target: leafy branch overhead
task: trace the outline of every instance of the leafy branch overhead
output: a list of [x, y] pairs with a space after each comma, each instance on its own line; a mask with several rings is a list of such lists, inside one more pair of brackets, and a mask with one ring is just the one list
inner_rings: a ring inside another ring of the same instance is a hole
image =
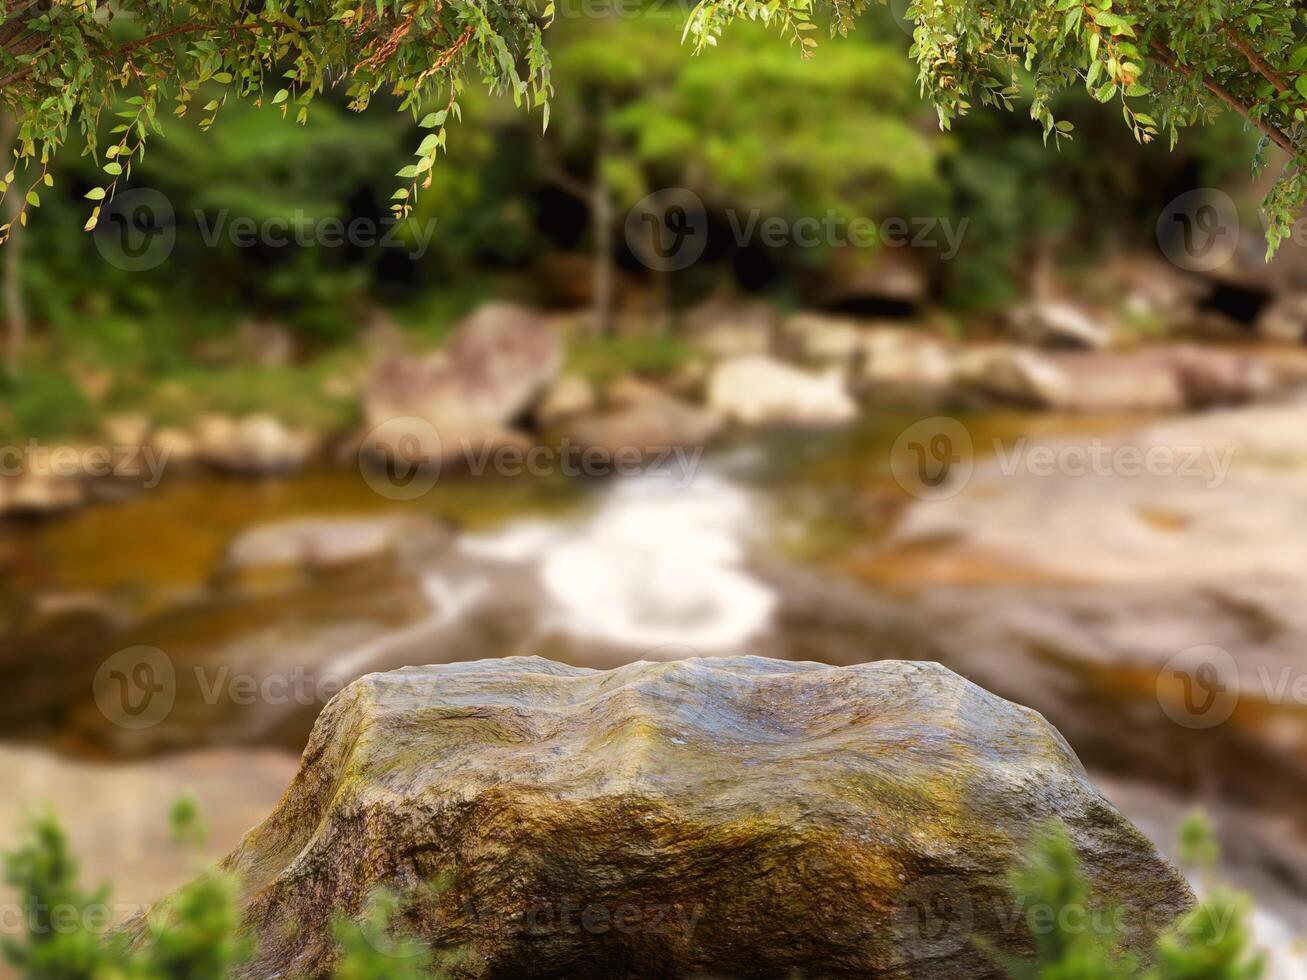
[[[352, 109], [363, 110], [380, 90], [399, 98], [400, 110], [414, 112], [434, 102], [448, 107], [421, 120], [432, 132], [423, 140], [392, 207], [401, 218], [445, 142], [445, 119], [457, 113], [457, 97], [466, 74], [476, 71], [493, 91], [509, 91], [520, 104], [544, 105], [551, 88], [541, 31], [551, 11], [528, 0], [261, 0], [189, 0], [5, 0], [5, 16], [0, 28], [0, 99], [19, 121], [17, 163], [4, 178], [4, 192], [21, 194], [25, 203], [18, 220], [26, 223], [28, 208], [39, 206], [39, 187], [50, 185], [49, 164], [72, 131], [79, 129], [103, 170], [105, 182], [87, 195], [96, 204], [86, 227], [94, 228], [102, 201], [110, 198], [144, 153], [147, 137], [158, 132], [161, 115], [196, 116], [205, 130], [232, 96], [253, 98], [304, 124], [313, 100], [330, 86], [344, 89]], [[10, 188], [26, 163], [25, 186]]]
[[[95, 204], [88, 227], [142, 154], [161, 114], [195, 115], [206, 129], [231, 95], [253, 99], [303, 123], [313, 99], [330, 86], [343, 86], [352, 107], [362, 111], [377, 92], [386, 91], [417, 118], [423, 106], [443, 106], [420, 119], [427, 132], [391, 204], [397, 216], [405, 216], [445, 144], [446, 120], [459, 117], [458, 95], [470, 73], [491, 90], [511, 92], [519, 104], [543, 108], [546, 122], [551, 85], [543, 32], [554, 15], [552, 0], [193, 0], [4, 0], [6, 15], [0, 27], [0, 99], [19, 120], [18, 166], [4, 176], [5, 192], [22, 195], [21, 222], [49, 182], [48, 163], [76, 126], [104, 167], [105, 181], [88, 195]], [[1119, 105], [1125, 123], [1141, 143], [1163, 135], [1174, 145], [1182, 128], [1206, 123], [1221, 112], [1235, 112], [1264, 136], [1254, 165], [1284, 167], [1265, 203], [1273, 251], [1307, 199], [1307, 11], [1294, 0], [910, 0], [920, 89], [934, 104], [944, 129], [977, 104], [1011, 109], [1027, 85], [1033, 94], [1031, 111], [1048, 142], [1072, 138], [1072, 124], [1054, 117], [1053, 100], [1062, 91], [1083, 85], [1099, 102]], [[847, 33], [870, 0], [826, 0], [820, 12], [811, 0], [702, 0], [690, 13], [685, 34], [696, 49], [718, 45], [729, 22], [742, 18], [772, 24], [807, 56], [816, 49], [817, 17], [828, 14], [834, 30]], [[106, 143], [99, 137], [106, 114], [113, 118]], [[11, 188], [21, 170], [24, 185]]]
[[[1045, 140], [1070, 138], [1073, 124], [1055, 119], [1051, 105], [1059, 92], [1083, 85], [1097, 102], [1119, 104], [1125, 123], [1141, 143], [1165, 134], [1173, 147], [1182, 128], [1207, 123], [1221, 112], [1234, 111], [1263, 136], [1254, 166], [1259, 170], [1269, 162], [1271, 147], [1288, 159], [1266, 202], [1272, 253], [1307, 200], [1307, 9], [1297, 0], [911, 0], [905, 15], [914, 23], [912, 54], [918, 63], [920, 89], [934, 103], [945, 130], [976, 104], [1010, 109], [1027, 79], [1033, 91], [1031, 115], [1043, 128]], [[717, 43], [726, 24], [740, 17], [777, 23], [810, 54], [812, 47], [811, 0], [702, 0], [687, 27], [699, 48]], [[868, 0], [831, 0], [836, 30], [846, 31]]]

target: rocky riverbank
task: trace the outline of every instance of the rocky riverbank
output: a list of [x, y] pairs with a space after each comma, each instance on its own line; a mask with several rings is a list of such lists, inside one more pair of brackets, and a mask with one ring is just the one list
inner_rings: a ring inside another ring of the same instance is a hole
[[676, 450], [697, 451], [734, 432], [767, 427], [832, 427], [853, 423], [864, 406], [914, 406], [956, 411], [1007, 406], [1062, 413], [1165, 413], [1275, 399], [1307, 380], [1307, 366], [1297, 348], [1271, 345], [1217, 348], [1175, 342], [1140, 344], [1065, 303], [1025, 306], [998, 339], [962, 343], [926, 325], [801, 313], [784, 318], [766, 306], [721, 307], [688, 317], [679, 360], [655, 376], [622, 373], [598, 378], [574, 367], [575, 323], [506, 304], [492, 304], [469, 316], [436, 351], [421, 352], [392, 336], [361, 361], [323, 381], [362, 423], [345, 429], [324, 429], [282, 419], [274, 410], [237, 415], [207, 413], [185, 423], [162, 424], [145, 412], [110, 416], [97, 437], [65, 442], [33, 441], [5, 448], [0, 464], [0, 515], [50, 514], [156, 487], [165, 479], [203, 471], [245, 477], [281, 476], [325, 463], [387, 471], [395, 466], [478, 473], [488, 466], [523, 473], [544, 458], [569, 457], [581, 476], [633, 471]]

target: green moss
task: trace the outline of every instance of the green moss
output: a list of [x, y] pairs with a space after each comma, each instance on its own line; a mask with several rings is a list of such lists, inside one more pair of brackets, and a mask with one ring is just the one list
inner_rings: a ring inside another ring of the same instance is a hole
[[575, 338], [568, 348], [568, 369], [593, 381], [607, 381], [619, 376], [631, 374], [648, 377], [661, 377], [669, 375], [696, 358], [697, 353], [693, 348], [676, 338], [665, 336], [630, 336], [626, 337], [593, 337]]

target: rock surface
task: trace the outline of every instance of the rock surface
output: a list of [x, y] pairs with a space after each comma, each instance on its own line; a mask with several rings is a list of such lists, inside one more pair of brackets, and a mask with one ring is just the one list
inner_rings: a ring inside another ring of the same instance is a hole
[[821, 375], [803, 371], [766, 356], [746, 356], [725, 361], [714, 369], [708, 385], [708, 403], [710, 408], [735, 421], [747, 425], [772, 424], [836, 424], [852, 420], [857, 415], [857, 405], [845, 390], [841, 371], [834, 369]]
[[560, 377], [547, 389], [536, 410], [536, 421], [542, 426], [550, 426], [563, 420], [593, 411], [597, 400], [593, 385], [583, 375], [567, 374]]
[[1000, 347], [970, 351], [958, 359], [956, 367], [961, 387], [1000, 402], [1063, 412], [1177, 412], [1184, 409], [1247, 402], [1270, 393], [1274, 381], [1270, 371], [1262, 361], [1230, 352], [1179, 345], [1121, 353], [1085, 352], [1040, 352], [1022, 348]]
[[[1036, 440], [980, 464], [954, 497], [912, 504], [878, 553], [856, 563], [855, 572], [913, 609], [944, 663], [1002, 695], [1035, 707], [1056, 723], [1090, 766], [1156, 782], [1164, 775], [1177, 787], [1201, 787], [1227, 801], [1295, 812], [1307, 797], [1307, 768], [1301, 748], [1307, 738], [1307, 709], [1290, 693], [1303, 676], [1301, 651], [1307, 646], [1307, 542], [1292, 530], [1307, 522], [1307, 404], [1211, 412], [1097, 439]], [[1207, 662], [1231, 696], [1189, 706], [1177, 681], [1177, 669], [1196, 675]]]
[[[452, 957], [454, 977], [741, 976], [998, 977], [995, 961], [972, 940], [1021, 954], [1024, 941], [1003, 912], [1005, 883], [1030, 834], [1048, 817], [1064, 820], [1092, 883], [1123, 907], [1134, 947], [1192, 901], [1183, 879], [1095, 790], [1064, 740], [1034, 712], [1001, 700], [937, 665], [890, 661], [841, 669], [752, 658], [632, 664], [606, 673], [526, 657], [404, 670], [367, 676], [336, 697], [319, 719], [298, 775], [277, 810], [224, 863], [243, 882], [245, 920], [263, 942], [248, 976], [317, 976], [330, 968], [332, 915], [358, 915], [368, 890], [384, 884], [414, 896], [405, 915], [407, 930]], [[932, 919], [942, 901], [957, 916]]]
[[644, 456], [655, 455], [671, 447], [703, 447], [717, 435], [722, 427], [721, 419], [712, 412], [660, 393], [630, 405], [571, 420], [560, 428], [563, 434], [582, 447], [593, 447], [608, 456], [633, 450]]
[[339, 567], [389, 555], [405, 547], [417, 547], [434, 552], [449, 535], [436, 521], [419, 517], [387, 516], [374, 518], [297, 518], [251, 528], [240, 535], [229, 547], [220, 571], [224, 574], [278, 571], [285, 569], [312, 571]]
[[406, 417], [418, 420], [437, 434], [444, 454], [455, 454], [461, 439], [475, 443], [504, 441], [512, 423], [557, 375], [562, 363], [561, 340], [543, 317], [517, 305], [498, 303], [484, 306], [464, 321], [444, 347], [423, 359], [392, 355], [379, 365], [371, 381], [363, 404], [367, 425], [372, 428]]
[[1111, 345], [1113, 338], [1112, 326], [1076, 303], [1058, 300], [1031, 301], [1011, 312], [1009, 329], [1017, 340], [1040, 347], [1103, 350]]
[[236, 419], [217, 415], [206, 416], [198, 420], [195, 436], [198, 455], [204, 462], [224, 471], [254, 476], [292, 472], [306, 464], [318, 447], [318, 438], [307, 430], [292, 429], [275, 417], [264, 413]]

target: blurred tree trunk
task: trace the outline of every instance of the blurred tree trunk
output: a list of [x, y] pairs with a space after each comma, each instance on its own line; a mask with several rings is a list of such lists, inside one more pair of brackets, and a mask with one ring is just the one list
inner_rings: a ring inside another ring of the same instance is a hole
[[612, 148], [607, 129], [609, 101], [607, 93], [601, 93], [595, 124], [597, 135], [591, 194], [591, 218], [595, 250], [593, 293], [593, 316], [595, 333], [608, 336], [612, 329], [615, 274], [614, 263], [614, 239], [612, 198], [605, 174], [605, 160]]
[[[0, 274], [0, 286], [5, 314], [5, 362], [10, 376], [17, 376], [20, 372], [27, 331], [27, 316], [22, 294], [21, 273], [21, 257], [22, 229], [18, 223], [22, 203], [20, 195], [11, 188], [4, 198], [5, 221], [11, 224], [10, 237], [3, 247], [3, 270]], [[0, 113], [0, 152], [6, 161], [11, 160], [17, 137], [18, 121], [11, 113]]]
[[591, 217], [595, 247], [593, 293], [593, 316], [595, 333], [602, 335], [610, 334], [612, 325], [614, 281], [613, 254], [613, 220], [611, 196], [602, 172], [602, 149], [596, 158], [596, 172], [593, 179], [591, 195]]

